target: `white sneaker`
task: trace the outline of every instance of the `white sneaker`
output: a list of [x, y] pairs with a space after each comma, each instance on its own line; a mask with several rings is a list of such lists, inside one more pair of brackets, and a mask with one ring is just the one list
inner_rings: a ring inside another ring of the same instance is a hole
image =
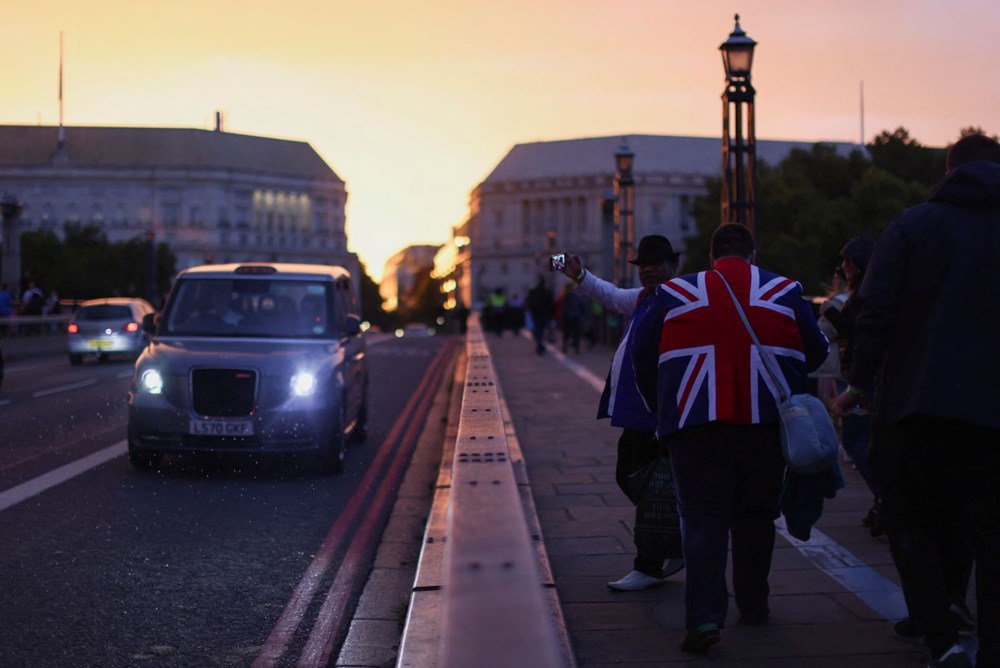
[[642, 573], [636, 570], [634, 570], [618, 581], [606, 583], [608, 587], [614, 590], [625, 591], [638, 591], [647, 589], [662, 584], [666, 581], [665, 578], [656, 578]]

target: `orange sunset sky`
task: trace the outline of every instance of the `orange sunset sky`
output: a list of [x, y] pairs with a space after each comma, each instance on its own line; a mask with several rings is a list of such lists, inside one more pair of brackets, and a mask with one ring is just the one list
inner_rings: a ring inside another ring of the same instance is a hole
[[58, 123], [59, 32], [63, 30], [65, 124], [212, 128], [216, 109], [223, 111], [228, 131], [308, 141], [347, 183], [349, 241], [378, 281], [386, 258], [410, 243], [441, 243], [466, 216], [469, 194], [514, 144], [529, 141], [640, 133], [719, 137], [723, 72], [718, 48], [733, 28], [733, 13], [740, 12], [742, 28], [758, 42], [753, 71], [759, 139], [860, 141], [859, 83], [865, 81], [865, 139], [903, 125], [924, 145], [944, 146], [969, 124], [999, 133], [1000, 88], [994, 78], [1000, 50], [1000, 4], [994, 0], [861, 1], [747, 0], [737, 3], [708, 0], [452, 0], [394, 1], [122, 0], [4, 0], [0, 124]]

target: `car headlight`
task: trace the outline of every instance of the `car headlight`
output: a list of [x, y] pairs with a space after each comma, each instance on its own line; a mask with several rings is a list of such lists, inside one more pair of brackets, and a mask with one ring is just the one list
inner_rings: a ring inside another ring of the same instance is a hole
[[307, 372], [297, 372], [292, 377], [290, 381], [290, 386], [294, 396], [301, 397], [310, 396], [315, 392], [317, 385], [316, 379], [314, 374]]
[[163, 385], [163, 378], [159, 371], [155, 369], [148, 369], [143, 371], [140, 377], [141, 387], [151, 394], [162, 395]]

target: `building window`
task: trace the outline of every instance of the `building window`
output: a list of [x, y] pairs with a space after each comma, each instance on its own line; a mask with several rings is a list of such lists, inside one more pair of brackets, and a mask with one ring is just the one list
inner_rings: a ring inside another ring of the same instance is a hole
[[164, 203], [161, 207], [161, 217], [163, 225], [168, 228], [176, 228], [178, 224], [178, 206], [174, 203]]
[[682, 195], [679, 199], [679, 212], [680, 229], [684, 232], [689, 232], [691, 229], [691, 225], [690, 198], [688, 195]]

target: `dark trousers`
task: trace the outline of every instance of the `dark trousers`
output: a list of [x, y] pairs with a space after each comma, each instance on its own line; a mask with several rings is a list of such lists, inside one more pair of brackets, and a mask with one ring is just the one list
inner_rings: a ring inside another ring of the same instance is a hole
[[548, 325], [548, 320], [533, 315], [532, 324], [532, 334], [536, 347], [536, 351], [539, 355], [545, 352], [545, 344], [544, 337], [546, 329]]
[[888, 427], [885, 438], [883, 504], [892, 553], [900, 576], [911, 617], [925, 630], [927, 644], [933, 655], [938, 656], [959, 639], [955, 623], [948, 611], [959, 592], [955, 591], [964, 565], [957, 564], [951, 555], [967, 541], [975, 558], [976, 576], [977, 625], [979, 644], [977, 666], [1000, 666], [1000, 429], [984, 428], [934, 417], [914, 416]]
[[[655, 433], [631, 429], [624, 429], [618, 441], [618, 454], [616, 466], [616, 481], [621, 489], [636, 506], [633, 528], [633, 538], [636, 549], [634, 569], [652, 577], [662, 577], [664, 561], [670, 558], [680, 558], [682, 554], [679, 523], [672, 480], [664, 480], [662, 476], [652, 470], [660, 460], [661, 452]], [[655, 474], [656, 480], [650, 480]]]
[[728, 595], [725, 576], [730, 533], [732, 537], [733, 587], [736, 604], [742, 616], [748, 619], [761, 620], [768, 616], [769, 574], [775, 538], [774, 520], [778, 515], [784, 467], [776, 425], [734, 425], [711, 423], [706, 425], [681, 430], [666, 439], [675, 478], [681, 522], [686, 569], [685, 605], [687, 629], [693, 629], [704, 623], [724, 624], [728, 608]]

